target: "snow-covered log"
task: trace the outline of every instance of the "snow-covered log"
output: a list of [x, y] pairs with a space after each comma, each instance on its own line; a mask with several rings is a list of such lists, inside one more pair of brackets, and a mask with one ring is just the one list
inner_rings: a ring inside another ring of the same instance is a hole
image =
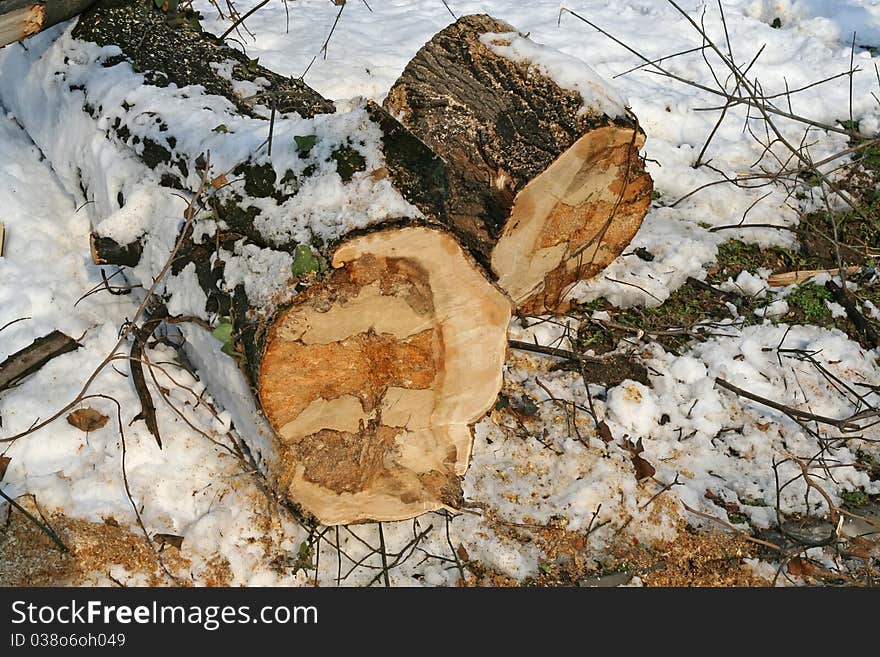
[[[438, 133], [440, 116], [425, 114], [425, 144], [386, 110], [365, 100], [337, 107], [301, 82], [275, 74], [203, 31], [187, 12], [170, 18], [142, 1], [104, 0], [82, 15], [74, 27], [52, 30], [0, 52], [0, 94], [92, 220], [91, 255], [97, 264], [127, 265], [130, 278], [149, 289], [163, 269], [179, 239], [184, 243], [156, 292], [170, 315], [201, 320], [182, 324], [189, 356], [280, 493], [325, 524], [409, 518], [432, 509], [457, 507], [470, 454], [473, 423], [491, 407], [500, 388], [512, 302], [491, 280], [490, 263], [513, 298], [538, 309], [558, 305], [562, 285], [572, 280], [571, 261], [607, 259], [635, 229], [650, 195], [650, 180], [639, 167], [638, 150], [643, 136], [618, 99], [598, 94], [587, 107], [584, 94], [566, 89], [558, 73], [519, 60], [548, 53], [488, 17], [465, 18], [455, 26], [498, 72], [507, 71], [507, 92], [494, 90], [499, 77], [474, 79], [466, 130], [450, 123], [450, 138], [487, 154], [478, 163], [448, 149]], [[409, 67], [387, 105], [411, 125], [426, 103], [419, 100]], [[547, 115], [539, 119], [505, 97], [530, 94]], [[492, 121], [492, 130], [473, 136], [478, 120]], [[495, 104], [494, 113], [475, 114], [480, 104]], [[564, 236], [562, 246], [547, 245], [551, 233]], [[538, 271], [534, 284], [520, 281]]]
[[[91, 249], [95, 262], [129, 264], [129, 276], [148, 289], [168, 260], [194, 198], [200, 209], [158, 293], [170, 314], [203, 320], [183, 325], [189, 355], [211, 391], [230, 416], [278, 491], [326, 524], [411, 518], [431, 509], [458, 507], [472, 441], [471, 425], [493, 405], [500, 387], [511, 304], [444, 224], [445, 163], [377, 105], [359, 101], [339, 109], [302, 83], [270, 73], [185, 20], [170, 21], [141, 2], [98, 4], [72, 28], [47, 32], [0, 54], [0, 90], [7, 105], [42, 150], [69, 191], [78, 197], [93, 224]], [[214, 333], [198, 326], [210, 321]]]
[[96, 0], [0, 0], [0, 47], [25, 39], [74, 16], [88, 8]]
[[430, 40], [411, 61], [389, 93], [384, 107], [446, 160], [450, 174], [448, 216], [474, 252], [490, 266], [500, 285], [524, 311], [564, 310], [564, 295], [574, 281], [593, 277], [619, 255], [638, 230], [651, 200], [652, 182], [638, 154], [646, 136], [618, 93], [584, 62], [532, 41], [509, 25], [484, 15], [465, 16]]

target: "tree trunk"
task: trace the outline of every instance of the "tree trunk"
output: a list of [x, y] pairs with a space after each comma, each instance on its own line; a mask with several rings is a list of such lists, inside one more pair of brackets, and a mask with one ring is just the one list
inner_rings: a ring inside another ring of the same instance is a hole
[[448, 216], [480, 260], [490, 266], [500, 285], [525, 312], [565, 311], [564, 297], [573, 282], [595, 276], [620, 254], [638, 230], [651, 199], [652, 183], [638, 154], [646, 136], [615, 91], [585, 63], [527, 39], [507, 24], [484, 15], [463, 17], [430, 40], [414, 57], [388, 95], [384, 107], [446, 160], [449, 172]]
[[63, 21], [73, 17], [88, 8], [96, 0], [48, 0], [44, 1], [34, 0], [0, 0], [0, 47], [25, 39]]
[[[307, 86], [265, 70], [185, 20], [172, 20], [138, 2], [96, 7], [82, 15], [76, 27], [53, 41], [44, 35], [0, 54], [0, 93], [91, 217], [93, 228], [91, 248], [95, 262], [129, 265], [131, 277], [147, 289], [168, 259], [193, 198], [197, 214], [159, 294], [171, 315], [192, 315], [212, 323], [220, 340], [193, 324], [184, 327], [188, 352], [218, 402], [225, 408], [278, 491], [325, 524], [409, 518], [429, 510], [458, 507], [472, 440], [471, 425], [492, 406], [500, 389], [511, 303], [485, 276], [481, 267], [443, 226], [446, 175], [444, 162], [378, 106], [363, 102], [340, 111]], [[64, 117], [63, 139], [59, 139], [58, 117]]]
[[[367, 101], [338, 108], [301, 82], [272, 73], [202, 30], [188, 11], [170, 17], [140, 1], [101, 1], [60, 37], [36, 36], [24, 47], [0, 51], [0, 94], [90, 216], [94, 262], [130, 266], [129, 276], [149, 289], [182, 236], [183, 244], [156, 293], [172, 316], [193, 316], [211, 323], [214, 335], [193, 323], [182, 325], [189, 357], [280, 493], [325, 524], [409, 518], [432, 509], [457, 507], [470, 454], [473, 424], [492, 406], [500, 389], [511, 301], [491, 281], [490, 265], [514, 297], [534, 308], [558, 306], [562, 279], [570, 283], [573, 248], [586, 258], [606, 257], [611, 236], [634, 232], [642, 196], [650, 197], [650, 179], [636, 168], [642, 136], [632, 118], [616, 116], [616, 103], [599, 103], [604, 114], [580, 118], [581, 97], [499, 55], [494, 70], [505, 70], [511, 94], [533, 95], [538, 108], [551, 113], [539, 120], [491, 88], [500, 78], [469, 81], [473, 95], [465, 129], [450, 120], [450, 132], [488, 154], [477, 162], [450, 150], [439, 136], [441, 115], [424, 114], [426, 144], [384, 109]], [[405, 107], [392, 100], [418, 96], [405, 73], [387, 103], [411, 125], [422, 100]], [[479, 16], [461, 20], [453, 29], [502, 25]], [[524, 285], [515, 268], [538, 269], [542, 280]], [[563, 235], [562, 247], [546, 246], [551, 230]], [[473, 136], [478, 121], [491, 118], [493, 128]], [[473, 110], [489, 102], [499, 105], [491, 116]], [[585, 230], [562, 228], [587, 220]]]

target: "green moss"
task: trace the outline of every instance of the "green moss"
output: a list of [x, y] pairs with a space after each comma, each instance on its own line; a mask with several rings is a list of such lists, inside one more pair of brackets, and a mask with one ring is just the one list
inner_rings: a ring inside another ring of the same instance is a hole
[[842, 493], [841, 497], [845, 506], [855, 509], [862, 507], [868, 504], [870, 500], [870, 497], [862, 491], [848, 491]]
[[754, 273], [759, 269], [768, 269], [772, 271], [777, 271], [806, 268], [804, 259], [799, 253], [789, 250], [776, 247], [765, 249], [753, 244], [749, 244], [736, 240], [730, 240], [718, 246], [716, 260], [716, 266], [707, 279], [713, 283], [725, 281], [729, 277], [736, 278], [741, 271], [748, 271]]
[[806, 283], [799, 286], [786, 297], [789, 307], [801, 313], [806, 322], [823, 326], [829, 325], [831, 318], [831, 312], [826, 304], [832, 297], [830, 293], [825, 287], [810, 283]]
[[[730, 317], [730, 311], [725, 304], [732, 299], [705, 290], [686, 285], [675, 292], [661, 305], [649, 308], [635, 307], [624, 310], [616, 309], [603, 298], [581, 306], [579, 310], [586, 316], [590, 316], [594, 310], [602, 310], [610, 312], [615, 323], [635, 329], [629, 332], [597, 323], [583, 322], [578, 333], [579, 348], [587, 350], [592, 348], [597, 354], [613, 350], [623, 336], [632, 336], [636, 330], [665, 332], [680, 329], [683, 333], [695, 324], [708, 319], [720, 320]], [[688, 335], [662, 334], [651, 337], [667, 349], [678, 350], [693, 338]]]

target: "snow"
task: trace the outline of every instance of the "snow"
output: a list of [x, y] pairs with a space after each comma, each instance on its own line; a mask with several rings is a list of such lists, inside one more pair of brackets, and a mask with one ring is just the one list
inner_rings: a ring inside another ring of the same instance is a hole
[[613, 118], [624, 114], [627, 102], [615, 89], [588, 65], [581, 60], [535, 42], [516, 32], [506, 33], [486, 33], [479, 40], [495, 54], [515, 62], [527, 64], [529, 75], [533, 71], [550, 78], [562, 88], [579, 92], [584, 102], [578, 114], [599, 115], [606, 115]]
[[[277, 298], [287, 289], [292, 276], [293, 257], [289, 253], [263, 248], [239, 240], [234, 246], [234, 252], [230, 254], [224, 250], [221, 255], [224, 263], [224, 282], [231, 292], [237, 285], [243, 285], [247, 296], [250, 302], [261, 307], [272, 308]], [[254, 272], [262, 272], [264, 276], [258, 277]]]
[[[717, 500], [736, 503], [756, 528], [775, 523], [775, 464], [783, 481], [801, 472], [795, 459], [808, 460], [823, 451], [840, 466], [820, 484], [836, 504], [848, 490], [880, 494], [880, 484], [852, 465], [859, 450], [877, 455], [878, 428], [832, 444], [807, 430], [782, 412], [719, 388], [716, 377], [777, 403], [821, 415], [846, 418], [860, 408], [853, 396], [830, 385], [818, 367], [779, 348], [809, 352], [826, 371], [866, 386], [880, 386], [877, 352], [866, 351], [839, 331], [783, 324], [790, 288], [769, 290], [764, 271], [734, 277], [721, 288], [767, 300], [761, 325], [735, 327], [673, 353], [643, 338], [620, 344], [651, 372], [648, 385], [628, 380], [607, 390], [591, 384], [589, 398], [579, 373], [550, 369], [556, 359], [512, 351], [505, 370], [505, 396], [532, 399], [539, 409], [519, 427], [503, 409], [478, 422], [472, 462], [463, 482], [467, 508], [449, 523], [450, 541], [490, 569], [518, 580], [536, 576], [544, 556], [539, 541], [518, 539], [521, 526], [565, 519], [567, 530], [589, 533], [587, 553], [597, 557], [620, 533], [644, 542], [674, 538], [683, 520], [702, 528], [710, 523], [686, 511], [683, 504], [722, 519], [730, 518]], [[55, 328], [81, 340], [83, 348], [55, 359], [18, 386], [0, 394], [1, 438], [12, 435], [67, 404], [116, 343], [120, 325], [134, 316], [142, 293], [82, 296], [102, 281], [86, 247], [91, 229], [127, 243], [149, 229], [157, 239], [130, 279], [148, 282], [169, 256], [187, 202], [173, 193], [155, 194], [156, 173], [104, 136], [117, 117], [142, 137], [163, 139], [150, 111], [174, 128], [177, 153], [212, 152], [212, 174], [227, 171], [246, 158], [270, 162], [259, 146], [267, 138], [264, 123], [235, 116], [228, 102], [192, 89], [147, 89], [125, 63], [104, 69], [100, 62], [115, 53], [73, 41], [67, 24], [0, 52], [0, 218], [7, 228], [4, 255], [0, 260], [0, 325], [28, 316], [0, 331], [0, 360]], [[657, 306], [691, 276], [704, 280], [721, 244], [731, 237], [767, 246], [792, 244], [790, 232], [738, 224], [795, 225], [799, 208], [780, 190], [715, 185], [679, 200], [722, 175], [692, 166], [719, 114], [695, 109], [720, 104], [716, 98], [641, 70], [614, 77], [642, 63], [627, 50], [609, 41], [549, 0], [450, 0], [456, 14], [487, 12], [522, 32], [490, 47], [531, 64], [584, 95], [586, 105], [607, 113], [628, 102], [647, 135], [647, 165], [659, 194], [628, 252], [643, 246], [655, 259], [622, 256], [596, 279], [579, 284], [571, 294], [580, 301], [604, 297], [616, 307]], [[247, 381], [210, 332], [194, 324], [183, 324], [187, 355], [201, 380], [226, 380], [225, 390], [207, 392], [169, 346], [157, 345], [146, 350], [181, 417], [155, 393], [163, 450], [135, 417], [140, 407], [130, 381], [107, 366], [88, 389], [121, 404], [130, 488], [149, 531], [182, 535], [193, 581], [204, 584], [210, 563], [219, 555], [229, 563], [232, 585], [303, 585], [315, 572], [276, 567], [294, 559], [309, 531], [268, 504], [246, 465], [229, 453], [238, 432], [252, 436], [255, 463], [269, 456], [268, 427], [249, 404]], [[257, 39], [243, 38], [249, 56], [281, 74], [299, 76], [315, 58], [304, 80], [337, 103], [339, 114], [308, 119], [290, 115], [277, 121], [271, 163], [278, 176], [317, 166], [295, 196], [282, 204], [260, 198], [260, 228], [275, 244], [325, 239], [392, 214], [414, 217], [418, 211], [366, 173], [383, 166], [373, 126], [364, 119], [363, 98], [380, 100], [420, 46], [453, 19], [441, 2], [347, 3], [324, 58], [319, 53], [339, 9], [324, 0], [291, 3], [289, 30], [282, 2], [271, 2], [246, 22]], [[723, 5], [736, 56], [743, 62], [767, 45], [751, 71], [772, 94], [848, 69], [851, 31], [858, 30], [857, 42], [880, 46], [880, 2], [869, 0], [729, 0]], [[1, 486], [10, 495], [33, 493], [42, 507], [98, 522], [107, 516], [138, 529], [122, 483], [121, 441], [112, 400], [93, 397], [82, 402], [112, 417], [105, 427], [88, 435], [61, 421], [0, 448], [12, 460]], [[653, 58], [701, 45], [700, 36], [664, 1], [583, 0], [575, 10]], [[432, 513], [413, 521], [383, 525], [389, 550], [402, 550], [426, 530], [415, 556], [389, 573], [392, 585], [450, 585], [460, 577], [446, 540], [444, 516]], [[222, 253], [228, 280], [259, 302], [274, 300], [290, 278], [290, 255], [241, 243]], [[734, 107], [702, 158], [730, 177], [751, 169], [762, 149], [743, 132], [746, 110]], [[336, 540], [348, 556], [376, 568], [377, 526], [367, 525], [328, 532], [318, 543], [321, 584], [336, 584]], [[849, 115], [849, 90], [846, 78], [792, 96], [793, 110], [830, 124]], [[872, 53], [857, 48], [852, 111], [866, 132], [880, 128]], [[577, 320], [512, 321], [512, 338], [570, 350]], [[178, 292], [172, 312], [209, 318], [189, 265], [165, 282]], [[325, 159], [347, 138], [367, 160], [367, 172], [346, 186]], [[825, 500], [806, 493], [802, 478], [780, 492], [781, 512], [823, 512]], [[698, 53], [663, 60], [676, 75], [714, 83]], [[845, 137], [813, 130], [811, 152], [816, 161], [845, 146]], [[640, 438], [656, 480], [636, 481], [631, 448]], [[228, 26], [208, 0], [197, 0], [206, 28], [220, 34]], [[220, 113], [228, 130], [197, 142], [193, 128]], [[344, 585], [369, 585], [378, 571], [361, 566], [340, 582]], [[591, 404], [614, 438], [608, 445], [598, 436], [586, 408]], [[293, 135], [318, 136], [308, 159], [296, 154]], [[712, 3], [706, 15], [709, 32], [720, 41], [724, 34]], [[217, 223], [196, 222], [197, 241], [212, 239]], [[101, 110], [96, 121], [77, 110], [85, 95]], [[248, 259], [258, 259], [270, 277], [250, 279]], [[781, 119], [778, 126], [790, 139], [801, 139], [800, 126]], [[748, 567], [770, 578], [776, 565], [754, 560]], [[697, 20], [703, 4], [690, 0], [680, 3]], [[561, 403], [576, 405], [574, 427]], [[115, 579], [134, 577], [122, 567], [113, 568]], [[244, 14], [257, 0], [241, 0], [236, 6]], [[551, 60], [543, 43], [567, 55]], [[60, 92], [63, 85], [83, 85], [83, 90]], [[91, 197], [77, 193], [81, 176]], [[106, 573], [95, 573], [94, 582], [107, 585]]]
[[755, 310], [755, 314], [760, 317], [764, 318], [781, 317], [788, 313], [790, 309], [788, 302], [783, 299], [777, 299], [766, 306]]
[[873, 0], [755, 0], [747, 8], [748, 13], [770, 23], [778, 17], [784, 26], [793, 25], [795, 30], [817, 36], [831, 42], [850, 40], [855, 32], [857, 43], [875, 44], [880, 40], [880, 2]]
[[735, 281], [729, 280], [721, 284], [719, 288], [725, 291], [737, 292], [746, 296], [756, 298], [760, 298], [764, 296], [767, 288], [767, 283], [765, 279], [743, 270], [737, 277]]

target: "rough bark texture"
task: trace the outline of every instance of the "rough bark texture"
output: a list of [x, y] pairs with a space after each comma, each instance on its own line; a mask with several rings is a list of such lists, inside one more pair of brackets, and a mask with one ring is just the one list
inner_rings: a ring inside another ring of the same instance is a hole
[[525, 311], [563, 310], [562, 297], [569, 283], [594, 276], [618, 256], [637, 231], [650, 203], [652, 183], [638, 155], [645, 138], [632, 114], [614, 117], [582, 110], [583, 100], [578, 92], [563, 88], [532, 66], [496, 55], [481, 39], [484, 34], [517, 32], [513, 27], [485, 15], [463, 17], [430, 40], [411, 61], [389, 93], [384, 107], [446, 160], [449, 174], [448, 217], [483, 263], [491, 267], [500, 284]]
[[79, 348], [80, 344], [68, 336], [56, 330], [45, 336], [35, 339], [32, 344], [11, 355], [0, 364], [0, 392], [38, 370], [51, 360], [56, 357]]
[[262, 77], [270, 82], [261, 103], [269, 107], [273, 102], [279, 112], [298, 112], [304, 116], [334, 111], [333, 104], [299, 80], [282, 76], [253, 62], [243, 53], [222, 43], [213, 35], [202, 31], [195, 13], [184, 11], [170, 15], [157, 10], [148, 2], [125, 0], [101, 0], [83, 14], [74, 31], [76, 37], [102, 46], [116, 45], [124, 52], [118, 61], [128, 60], [136, 71], [145, 74], [146, 83], [163, 87], [173, 83], [180, 87], [196, 84], [203, 85], [208, 93], [224, 96], [233, 102], [244, 115], [253, 115], [254, 102], [248, 103], [234, 92], [231, 82], [218, 75], [212, 66], [232, 58], [239, 64], [232, 71], [233, 80], [249, 81]]

